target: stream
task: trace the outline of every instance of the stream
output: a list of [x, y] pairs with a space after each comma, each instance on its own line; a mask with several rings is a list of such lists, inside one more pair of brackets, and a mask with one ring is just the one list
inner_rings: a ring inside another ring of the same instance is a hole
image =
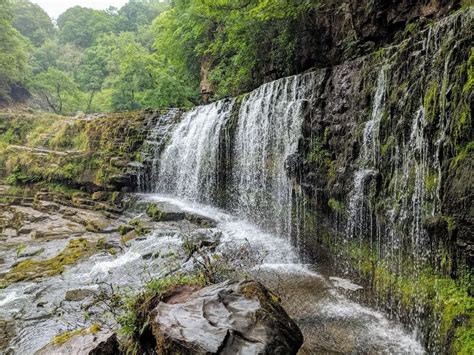
[[[258, 262], [248, 266], [248, 272], [280, 296], [284, 307], [301, 328], [305, 337], [305, 342], [300, 354], [330, 353], [423, 353], [423, 347], [398, 324], [387, 319], [384, 314], [351, 301], [342, 293], [355, 292], [361, 287], [348, 280], [337, 278], [333, 275], [320, 273], [314, 265], [301, 264], [296, 250], [284, 239], [264, 232], [253, 224], [215, 208], [161, 195], [145, 194], [139, 196], [142, 202], [163, 202], [175, 206], [181, 210], [211, 218], [217, 222], [216, 230], [223, 233], [217, 251], [223, 248], [237, 249], [248, 245], [250, 252], [259, 254]], [[43, 279], [37, 282], [22, 282], [14, 284], [0, 291], [0, 318], [13, 321], [19, 331], [10, 343], [9, 354], [31, 354], [43, 347], [55, 336], [64, 332], [89, 325], [91, 321], [84, 317], [84, 307], [88, 300], [87, 291], [96, 291], [101, 283], [136, 294], [146, 281], [161, 276], [178, 267], [184, 270], [192, 267], [185, 257], [182, 247], [183, 239], [183, 226], [165, 222], [161, 227], [144, 236], [133, 241], [120, 253], [114, 256], [107, 253], [99, 253], [69, 268], [61, 275]], [[84, 297], [65, 297], [68, 291], [81, 290]]]

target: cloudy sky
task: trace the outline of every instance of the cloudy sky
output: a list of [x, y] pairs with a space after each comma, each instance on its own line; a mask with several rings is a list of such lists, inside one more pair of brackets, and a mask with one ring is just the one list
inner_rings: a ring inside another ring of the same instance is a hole
[[32, 2], [36, 3], [42, 7], [49, 15], [51, 17], [55, 19], [62, 13], [69, 8], [78, 5], [91, 8], [98, 9], [105, 9], [112, 6], [119, 8], [127, 2], [127, 0], [33, 0]]

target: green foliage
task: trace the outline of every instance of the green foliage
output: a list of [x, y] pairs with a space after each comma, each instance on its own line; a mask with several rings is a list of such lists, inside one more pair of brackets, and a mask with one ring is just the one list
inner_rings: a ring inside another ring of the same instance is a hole
[[153, 29], [156, 35], [155, 48], [158, 54], [164, 56], [166, 64], [171, 64], [179, 74], [183, 73], [191, 79], [191, 84], [196, 85], [200, 74], [199, 63], [210, 63], [210, 77], [216, 89], [218, 97], [238, 94], [253, 88], [259, 79], [256, 75], [262, 75], [263, 67], [267, 62], [261, 59], [271, 57], [273, 66], [282, 75], [289, 74], [293, 57], [294, 43], [295, 19], [312, 8], [317, 6], [318, 2], [310, 1], [289, 2], [285, 1], [240, 1], [222, 0], [218, 1], [192, 0], [190, 1], [175, 1], [173, 8], [160, 15], [153, 24]]
[[10, 2], [5, 0], [0, 0], [0, 102], [10, 101], [10, 89], [11, 85], [23, 82], [28, 74], [29, 69], [27, 61], [28, 57], [27, 53], [28, 45], [27, 41], [12, 25], [12, 15]]
[[52, 38], [55, 33], [55, 29], [51, 20], [44, 10], [38, 5], [26, 0], [16, 0], [12, 2], [13, 8], [13, 26], [24, 36], [29, 39], [34, 46], [40, 46], [47, 40]]
[[57, 114], [70, 113], [72, 112], [79, 98], [79, 92], [76, 84], [72, 78], [67, 74], [57, 69], [49, 68], [47, 71], [39, 73], [34, 77], [33, 90], [40, 96], [44, 98], [50, 108]]
[[333, 198], [330, 198], [328, 202], [328, 206], [335, 212], [341, 213], [342, 212], [345, 210], [344, 204], [341, 202]]
[[308, 154], [308, 158], [307, 158], [309, 162], [314, 163], [320, 166], [324, 164], [326, 160], [330, 158], [330, 154], [327, 150], [323, 148], [323, 145], [319, 139], [316, 138], [312, 140], [310, 150]]
[[98, 37], [102, 34], [112, 32], [114, 31], [116, 25], [112, 16], [109, 15], [106, 11], [102, 11], [76, 6], [69, 9], [58, 17], [57, 23], [59, 30], [59, 38], [62, 43], [70, 43], [85, 48], [92, 46]]

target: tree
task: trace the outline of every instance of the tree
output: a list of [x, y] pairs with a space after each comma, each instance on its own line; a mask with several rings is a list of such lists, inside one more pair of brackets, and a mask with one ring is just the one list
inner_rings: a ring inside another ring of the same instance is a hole
[[82, 48], [87, 48], [93, 45], [99, 36], [103, 34], [116, 31], [117, 25], [117, 21], [116, 16], [104, 11], [97, 10], [76, 6], [69, 9], [59, 16], [57, 23], [59, 28], [59, 38], [62, 43], [69, 43]]
[[139, 28], [149, 24], [162, 12], [167, 8], [167, 5], [156, 0], [131, 0], [120, 8], [117, 13], [119, 17], [118, 22], [118, 27], [121, 32], [136, 32]]
[[278, 76], [291, 74], [294, 53], [296, 33], [296, 19], [307, 11], [318, 6], [318, 1], [310, 0], [293, 1], [271, 0], [174, 0], [172, 9], [160, 15], [153, 23], [153, 28], [156, 35], [155, 49], [177, 68], [184, 68], [191, 78], [201, 77], [201, 91], [206, 91], [208, 87], [215, 88], [218, 97], [237, 94], [250, 90], [263, 81], [269, 71], [275, 71]]
[[50, 18], [41, 7], [26, 0], [15, 0], [13, 3], [13, 25], [22, 35], [26, 37], [37, 47], [41, 46], [46, 40], [50, 40], [55, 34], [55, 28]]
[[90, 112], [94, 95], [102, 89], [102, 85], [109, 74], [107, 67], [109, 54], [105, 46], [100, 45], [100, 41], [99, 44], [89, 48], [85, 51], [83, 60], [77, 75], [77, 81], [80, 85], [81, 89], [89, 93], [89, 97], [87, 105], [86, 112]]
[[79, 108], [79, 92], [77, 86], [71, 77], [59, 70], [54, 68], [49, 68], [49, 69], [34, 76], [32, 85], [34, 92], [44, 99], [51, 110], [58, 114], [70, 113]]
[[0, 0], [0, 101], [10, 101], [10, 89], [13, 84], [23, 83], [28, 75], [29, 69], [27, 61], [28, 59], [27, 53], [28, 43], [15, 28], [13, 28], [11, 20], [12, 16], [10, 4], [7, 0]]

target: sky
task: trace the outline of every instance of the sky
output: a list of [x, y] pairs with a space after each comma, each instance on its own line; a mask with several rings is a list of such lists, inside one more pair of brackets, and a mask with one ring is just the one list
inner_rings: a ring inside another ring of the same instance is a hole
[[111, 6], [119, 8], [129, 0], [33, 0], [31, 1], [41, 6], [48, 14], [52, 19], [57, 19], [59, 15], [69, 8], [73, 7], [77, 5], [96, 9], [106, 9]]

